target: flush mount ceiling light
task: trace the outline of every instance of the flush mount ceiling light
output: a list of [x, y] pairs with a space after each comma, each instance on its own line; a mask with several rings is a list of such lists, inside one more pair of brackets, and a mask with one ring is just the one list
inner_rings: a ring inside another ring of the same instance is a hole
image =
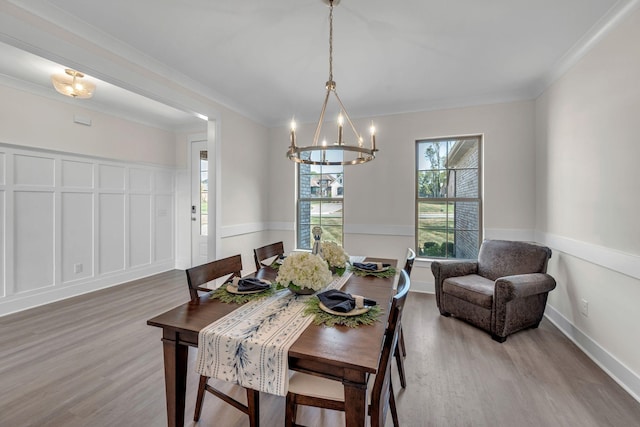
[[[333, 9], [341, 0], [321, 0], [330, 7], [329, 16], [329, 78], [325, 85], [326, 93], [314, 136], [311, 145], [301, 147], [296, 145], [296, 121], [291, 121], [290, 146], [286, 156], [291, 160], [298, 163], [317, 165], [340, 165], [359, 164], [374, 160], [376, 151], [375, 130], [373, 124], [370, 129], [371, 135], [370, 148], [365, 147], [363, 138], [356, 130], [345, 108], [336, 91], [336, 84], [333, 78]], [[337, 118], [337, 139], [329, 146], [324, 139], [320, 145], [319, 140], [323, 125], [327, 104], [332, 94], [337, 101], [340, 112]], [[345, 119], [353, 134], [355, 140], [348, 144], [344, 133]], [[338, 155], [334, 157], [336, 151]]]
[[57, 74], [52, 76], [51, 80], [56, 91], [64, 95], [75, 98], [86, 99], [91, 98], [95, 90], [95, 84], [83, 78], [85, 77], [83, 73], [70, 69], [65, 69], [65, 74]]

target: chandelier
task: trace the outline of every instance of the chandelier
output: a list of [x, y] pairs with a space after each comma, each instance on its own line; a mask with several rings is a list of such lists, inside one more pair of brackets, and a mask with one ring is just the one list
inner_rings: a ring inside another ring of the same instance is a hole
[[[320, 115], [313, 138], [312, 145], [299, 147], [296, 143], [296, 123], [292, 119], [290, 135], [290, 146], [286, 156], [291, 160], [298, 163], [316, 165], [339, 165], [360, 164], [373, 160], [377, 151], [375, 139], [375, 128], [372, 123], [370, 130], [370, 143], [365, 146], [363, 137], [357, 132], [345, 108], [336, 91], [336, 84], [333, 78], [333, 8], [341, 0], [321, 0], [329, 6], [329, 78], [325, 85], [326, 92]], [[320, 136], [324, 122], [327, 105], [331, 95], [335, 95], [340, 111], [337, 119], [336, 140], [331, 144], [327, 144], [326, 139], [319, 143]], [[348, 144], [344, 131], [345, 119], [351, 130], [355, 140]], [[330, 153], [334, 151], [342, 152], [341, 160], [336, 160]]]
[[95, 90], [95, 84], [87, 80], [83, 80], [85, 74], [71, 69], [65, 69], [65, 74], [59, 74], [51, 76], [51, 80], [56, 91], [64, 95], [76, 98], [87, 99], [92, 97]]

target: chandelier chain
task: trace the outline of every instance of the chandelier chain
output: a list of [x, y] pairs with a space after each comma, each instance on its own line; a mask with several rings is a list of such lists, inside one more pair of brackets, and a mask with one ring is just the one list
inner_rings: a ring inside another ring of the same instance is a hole
[[333, 84], [333, 60], [332, 56], [333, 52], [333, 0], [330, 0], [329, 28], [329, 84]]

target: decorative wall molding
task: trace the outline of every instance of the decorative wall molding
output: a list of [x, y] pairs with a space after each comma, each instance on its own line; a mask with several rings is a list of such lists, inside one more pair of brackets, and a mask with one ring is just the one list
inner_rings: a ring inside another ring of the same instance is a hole
[[601, 246], [560, 236], [541, 232], [536, 232], [536, 241], [544, 244], [554, 249], [603, 267], [640, 280], [640, 256], [626, 253]]
[[633, 13], [640, 5], [640, 0], [617, 1], [606, 14], [565, 54], [538, 84], [534, 95], [537, 97], [557, 80], [560, 78], [608, 34], [622, 22], [627, 17]]
[[545, 315], [558, 329], [572, 341], [590, 358], [613, 379], [635, 399], [640, 402], [640, 377], [618, 360], [605, 349], [580, 330], [559, 312], [549, 305], [547, 305]]
[[246, 234], [261, 232], [269, 230], [268, 223], [261, 222], [257, 223], [250, 223], [238, 224], [227, 226], [221, 226], [221, 238], [228, 238]]
[[[484, 233], [486, 239], [495, 239], [533, 241], [546, 245], [554, 249], [629, 276], [640, 279], [640, 256], [625, 253], [601, 246], [560, 236], [528, 229], [511, 229], [487, 228]], [[414, 235], [413, 226], [401, 225], [357, 224], [345, 225], [345, 234], [361, 234], [405, 237]], [[294, 231], [294, 222], [269, 222], [267, 223], [239, 224], [231, 226], [222, 227], [222, 235], [226, 238], [238, 235], [264, 231]]]
[[291, 231], [293, 232], [295, 228], [295, 223], [291, 222], [270, 222], [266, 225], [268, 226], [268, 230], [279, 231]]

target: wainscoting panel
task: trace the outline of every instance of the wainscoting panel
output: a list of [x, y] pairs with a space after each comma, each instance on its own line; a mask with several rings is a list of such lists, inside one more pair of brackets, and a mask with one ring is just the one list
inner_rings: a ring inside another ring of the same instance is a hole
[[0, 153], [0, 185], [4, 186], [6, 182], [5, 173], [6, 175], [5, 157], [6, 157], [4, 153]]
[[26, 155], [14, 155], [14, 184], [18, 186], [48, 186], [52, 187], [54, 184], [54, 174], [55, 170], [54, 159], [36, 156]]
[[[0, 243], [5, 243], [5, 225], [6, 221], [5, 206], [5, 201], [6, 193], [4, 189], [0, 189]], [[4, 244], [0, 244], [0, 298], [4, 297], [6, 294], [5, 267]], [[2, 164], [2, 159], [0, 159], [0, 164]], [[4, 171], [0, 170], [0, 173]], [[4, 176], [1, 173], [0, 176]], [[4, 157], [3, 155], [0, 156]]]
[[151, 248], [150, 244], [151, 234], [150, 224], [152, 223], [150, 215], [151, 209], [151, 196], [134, 194], [130, 196], [130, 210], [129, 208], [130, 224], [129, 240], [130, 250], [130, 267], [150, 264], [151, 260]]
[[165, 271], [175, 267], [175, 169], [166, 167], [117, 161], [0, 143], [0, 316]]
[[151, 191], [151, 179], [152, 175], [150, 171], [142, 169], [134, 168], [129, 169], [129, 187], [132, 192], [147, 192], [147, 193]]
[[107, 194], [99, 194], [99, 211], [98, 215], [99, 221], [99, 270], [101, 274], [124, 270], [125, 266], [125, 198], [124, 194]]
[[66, 188], [78, 188], [85, 189], [94, 187], [93, 176], [93, 164], [88, 162], [82, 162], [76, 161], [64, 160], [61, 162], [62, 166], [62, 186]]
[[15, 191], [14, 196], [14, 257], [15, 269], [14, 274], [15, 280], [14, 293], [18, 294], [23, 292], [54, 286], [54, 214], [54, 191]]
[[94, 198], [93, 193], [81, 192], [64, 192], [61, 198], [61, 247], [62, 282], [66, 283], [88, 278], [93, 276], [94, 267], [93, 256], [93, 208]]
[[155, 189], [158, 192], [167, 192], [169, 189], [172, 195], [173, 194], [175, 174], [176, 173], [167, 171], [157, 170], [154, 175]]
[[108, 165], [101, 164], [99, 167], [99, 186], [101, 190], [125, 190], [125, 168], [123, 167]]
[[[175, 256], [173, 255], [174, 241], [174, 227], [175, 223], [174, 218], [174, 196], [169, 194], [164, 195], [157, 195], [155, 198], [155, 229], [153, 235], [155, 239], [155, 261], [161, 261], [171, 259]], [[155, 181], [156, 183], [162, 182], [165, 186], [167, 183], [163, 178]]]

